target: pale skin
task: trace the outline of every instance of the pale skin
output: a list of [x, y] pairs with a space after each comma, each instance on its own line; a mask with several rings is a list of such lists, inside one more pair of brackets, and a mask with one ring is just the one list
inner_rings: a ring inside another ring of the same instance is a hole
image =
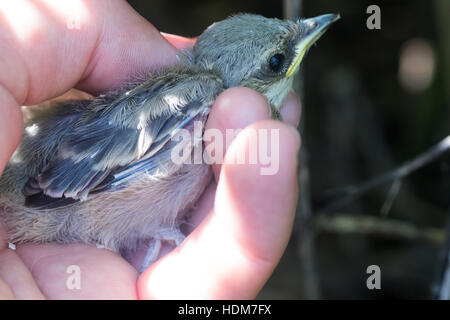
[[[205, 299], [250, 299], [256, 296], [280, 260], [288, 241], [293, 223], [298, 191], [297, 183], [296, 162], [300, 141], [294, 127], [300, 119], [300, 105], [294, 93], [287, 97], [281, 111], [285, 123], [269, 120], [269, 107], [264, 97], [251, 89], [235, 88], [223, 92], [216, 101], [206, 127], [222, 130], [245, 128], [227, 148], [225, 163], [212, 166], [216, 178], [209, 186], [197, 205], [191, 223], [191, 232], [182, 245], [161, 258], [141, 275], [120, 256], [110, 251], [82, 244], [59, 245], [55, 244], [19, 244], [16, 251], [8, 249], [6, 230], [0, 226], [0, 299], [157, 299], [161, 298], [178, 299], [196, 298]], [[95, 94], [119, 87], [120, 83], [136, 72], [150, 71], [175, 62], [177, 50], [193, 44], [192, 40], [170, 35], [162, 35], [147, 21], [138, 15], [126, 2], [102, 0], [89, 1], [65, 0], [63, 5], [57, 0], [0, 1], [0, 115], [0, 173], [20, 140], [23, 121], [19, 106], [36, 104], [59, 95], [73, 87]], [[280, 169], [276, 175], [260, 176], [260, 165], [239, 165], [231, 163], [232, 155], [244, 151], [249, 141], [249, 130], [257, 128], [278, 129], [280, 133]], [[81, 271], [81, 290], [68, 290], [66, 286], [68, 265], [78, 265]]]

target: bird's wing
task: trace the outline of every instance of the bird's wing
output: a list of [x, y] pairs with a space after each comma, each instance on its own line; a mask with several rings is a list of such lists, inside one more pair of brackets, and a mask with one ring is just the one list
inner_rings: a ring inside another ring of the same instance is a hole
[[107, 96], [100, 97], [93, 101], [91, 110], [79, 119], [73, 130], [64, 137], [56, 154], [36, 177], [29, 180], [23, 189], [27, 206], [38, 207], [51, 207], [65, 205], [71, 202], [87, 199], [90, 192], [107, 188], [109, 184], [121, 181], [140, 170], [147, 170], [158, 152], [171, 138], [176, 129], [184, 127], [187, 123], [212, 105], [216, 97], [223, 89], [221, 80], [213, 74], [191, 68], [187, 68], [180, 70], [176, 69], [148, 81], [112, 99]]

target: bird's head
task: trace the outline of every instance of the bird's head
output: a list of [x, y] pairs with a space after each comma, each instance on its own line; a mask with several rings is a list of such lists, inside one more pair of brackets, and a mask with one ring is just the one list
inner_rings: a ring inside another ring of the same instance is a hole
[[329, 26], [341, 17], [337, 14], [329, 14], [307, 19], [301, 19], [297, 21], [273, 19], [253, 14], [239, 14], [213, 24], [200, 35], [193, 49], [195, 63], [202, 67], [214, 70], [220, 74], [226, 87], [243, 86], [253, 88], [266, 96], [272, 107], [279, 108], [283, 100], [291, 89], [293, 79], [306, 52], [325, 32]]

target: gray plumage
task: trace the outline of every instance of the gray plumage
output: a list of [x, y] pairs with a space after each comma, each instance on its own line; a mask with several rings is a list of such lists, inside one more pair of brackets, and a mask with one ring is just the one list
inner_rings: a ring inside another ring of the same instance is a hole
[[275, 117], [282, 101], [291, 89], [293, 77], [285, 76], [297, 55], [298, 44], [314, 29], [307, 20], [289, 21], [270, 19], [255, 15], [240, 14], [212, 25], [199, 37], [193, 49], [182, 53], [178, 64], [164, 69], [137, 84], [126, 85], [122, 89], [104, 94], [92, 100], [81, 100], [58, 103], [49, 108], [29, 108], [30, 115], [26, 121], [22, 141], [0, 178], [0, 203], [10, 242], [83, 242], [99, 244], [113, 250], [123, 252], [132, 250], [140, 239], [176, 239], [180, 242], [178, 227], [183, 217], [202, 193], [211, 178], [210, 167], [205, 164], [175, 164], [169, 156], [176, 143], [171, 138], [177, 128], [191, 128], [194, 120], [205, 122], [215, 98], [227, 88], [237, 86], [251, 87], [265, 95], [270, 103]]

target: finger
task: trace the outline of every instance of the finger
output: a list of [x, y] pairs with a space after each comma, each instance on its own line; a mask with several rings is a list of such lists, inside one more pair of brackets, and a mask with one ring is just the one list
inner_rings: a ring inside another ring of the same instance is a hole
[[99, 0], [95, 1], [64, 0], [64, 6], [57, 0], [32, 0], [28, 1], [0, 1], [0, 49], [2, 56], [0, 63], [0, 82], [19, 104], [32, 105], [59, 95], [78, 84], [81, 89], [95, 94], [117, 88], [134, 74], [156, 70], [162, 66], [175, 63], [177, 50], [160, 34], [158, 30], [136, 12], [124, 1]]
[[[254, 298], [268, 278], [279, 260], [288, 241], [293, 221], [297, 197], [296, 153], [299, 147], [299, 139], [293, 128], [276, 121], [263, 121], [246, 128], [234, 141], [228, 150], [225, 163], [222, 169], [216, 195], [214, 210], [184, 242], [181, 246], [146, 270], [138, 280], [138, 293], [141, 298], [199, 299], [245, 299]], [[262, 165], [241, 165], [233, 163], [232, 158], [250, 148], [252, 129], [279, 130], [279, 155], [280, 163], [278, 172], [273, 175], [260, 175]]]
[[228, 147], [240, 131], [252, 123], [270, 118], [270, 109], [265, 97], [254, 90], [244, 87], [238, 87], [225, 90], [216, 100], [209, 116], [205, 132], [212, 130], [218, 130], [221, 134], [219, 141], [211, 140], [206, 142], [205, 150], [209, 147], [222, 154], [216, 158], [223, 160], [218, 163], [213, 163], [212, 167], [217, 181], [218, 180], [222, 163]]
[[12, 300], [16, 299], [16, 298], [11, 288], [0, 278], [0, 300]]
[[161, 32], [161, 35], [171, 44], [178, 50], [184, 50], [191, 47], [195, 44], [196, 38], [188, 38], [177, 35]]
[[9, 249], [0, 250], [0, 277], [13, 293], [15, 298], [23, 300], [31, 300], [44, 299], [44, 296], [38, 287], [37, 283], [34, 280], [28, 268], [24, 264], [23, 262], [13, 250]]
[[[248, 88], [242, 87], [228, 89], [220, 95], [216, 101], [210, 115], [206, 126], [207, 130], [216, 129], [220, 131], [223, 138], [219, 145], [216, 140], [206, 141], [206, 145], [215, 149], [220, 148], [222, 151], [222, 161], [228, 147], [239, 131], [251, 124], [260, 120], [269, 119], [270, 115], [269, 108], [266, 98], [257, 92]], [[207, 215], [213, 206], [213, 197], [215, 193], [216, 183], [213, 182], [214, 186], [209, 186], [205, 193], [198, 202], [194, 211], [189, 220], [189, 224], [185, 226], [184, 230], [188, 235]], [[296, 94], [292, 91], [285, 100], [282, 109], [283, 118], [286, 122], [298, 125], [300, 114], [300, 107], [298, 98]], [[222, 162], [213, 164], [213, 169], [216, 179], [219, 177]], [[226, 134], [227, 130], [236, 132], [230, 135], [228, 141]]]
[[19, 106], [12, 96], [0, 85], [0, 112], [2, 115], [0, 118], [0, 175], [2, 174], [3, 170], [12, 154], [20, 141], [23, 125], [22, 115]]
[[79, 88], [95, 93], [106, 91], [117, 87], [134, 75], [153, 71], [170, 64], [177, 62], [176, 53], [176, 48], [168, 42], [152, 24], [138, 14], [124, 1], [100, 1], [98, 5], [94, 5], [95, 12], [93, 17], [104, 21], [101, 31], [104, 35], [96, 46], [89, 63], [83, 76], [84, 80], [79, 84]]
[[28, 244], [18, 246], [17, 251], [27, 267], [31, 270], [32, 274], [45, 296], [50, 299], [136, 299], [135, 287], [137, 275], [136, 270], [117, 254], [105, 249], [99, 249], [93, 246], [78, 244], [63, 245], [55, 244], [38, 245]]
[[21, 299], [44, 299], [44, 297], [37, 285], [28, 269], [24, 264], [15, 251], [9, 249], [7, 240], [6, 229], [0, 220], [0, 299], [2, 299], [2, 294], [11, 297], [8, 293], [9, 291], [13, 294], [14, 298]]
[[154, 71], [164, 66], [178, 62], [176, 55], [178, 51], [174, 46], [169, 43], [153, 25], [141, 16], [129, 5], [124, 1], [102, 1], [97, 5], [97, 1], [93, 1], [95, 10], [94, 19], [102, 19], [104, 23], [102, 29], [103, 36], [97, 45], [84, 75], [84, 79], [79, 85], [81, 89], [96, 93], [118, 87], [132, 76]]
[[295, 127], [297, 127], [300, 121], [301, 115], [301, 105], [298, 97], [296, 93], [291, 91], [285, 99], [281, 108], [280, 111], [283, 121]]
[[[2, 278], [0, 275], [0, 300], [9, 300], [16, 299], [16, 298], [12, 289]], [[1, 221], [0, 222], [0, 257], [4, 250], [7, 250], [8, 246], [7, 240], [6, 231]], [[1, 264], [0, 267], [1, 269]]]

